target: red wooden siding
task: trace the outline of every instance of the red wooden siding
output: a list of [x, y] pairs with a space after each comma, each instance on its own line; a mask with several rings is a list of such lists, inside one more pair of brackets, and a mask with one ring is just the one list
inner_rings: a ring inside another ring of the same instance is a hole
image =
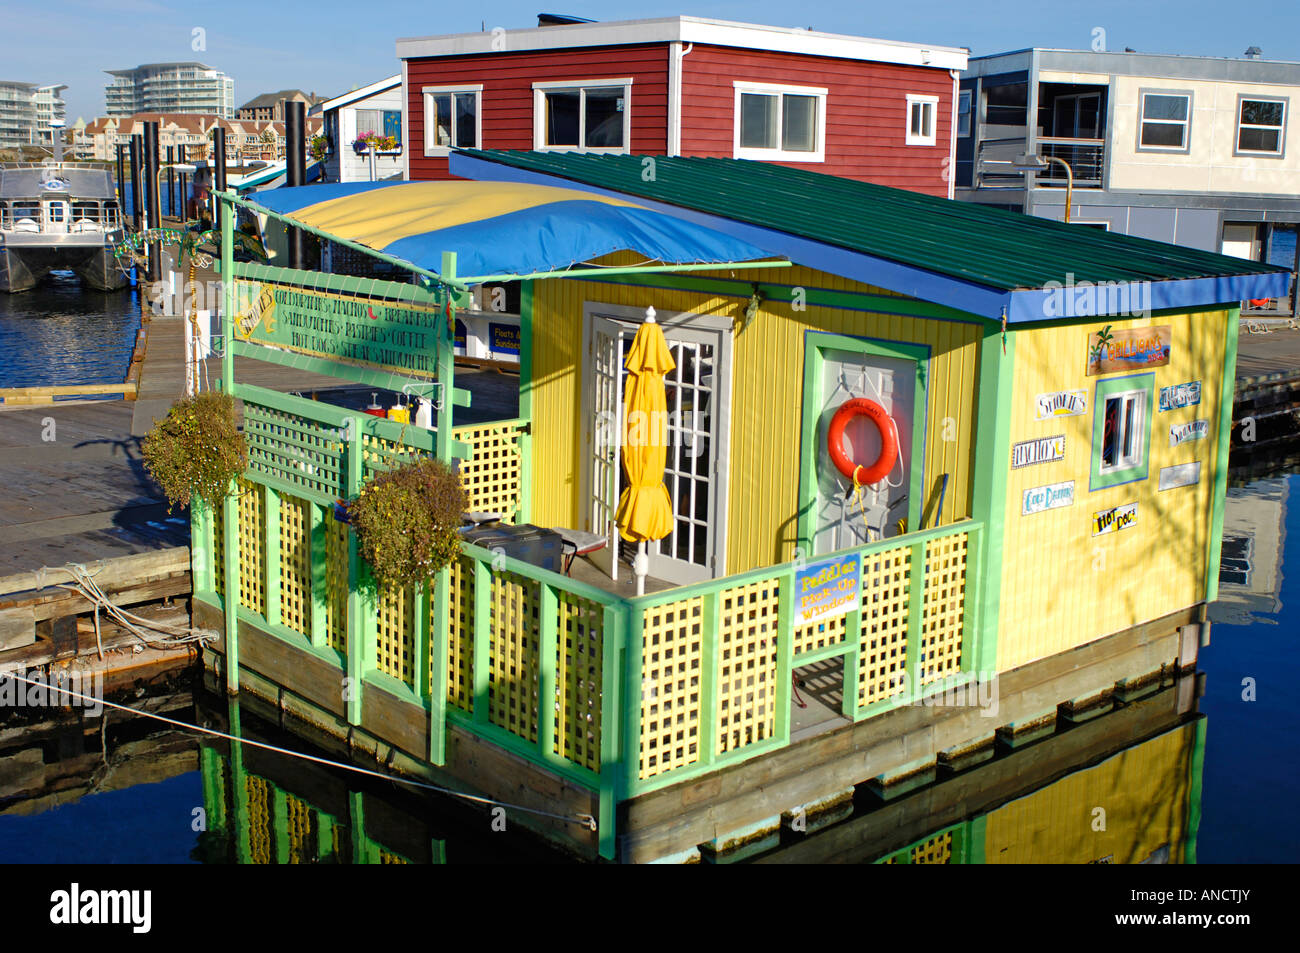
[[668, 45], [647, 45], [423, 58], [408, 60], [408, 113], [411, 180], [449, 179], [447, 158], [424, 156], [424, 112], [422, 87], [482, 84], [482, 147], [494, 149], [528, 150], [533, 148], [533, 82], [631, 77], [631, 152], [662, 155], [667, 150]]
[[[950, 155], [953, 99], [951, 74], [943, 69], [697, 45], [683, 58], [682, 83], [683, 100], [681, 149], [684, 156], [731, 157], [734, 149], [734, 80], [828, 88], [825, 162], [781, 164], [947, 197], [946, 160]], [[935, 146], [905, 146], [907, 119], [906, 94], [938, 96]]]

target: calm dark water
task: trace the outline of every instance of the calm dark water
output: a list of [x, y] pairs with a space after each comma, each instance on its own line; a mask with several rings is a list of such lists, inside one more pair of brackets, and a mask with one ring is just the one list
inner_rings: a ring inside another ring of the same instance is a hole
[[27, 386], [123, 382], [128, 369], [140, 317], [138, 291], [97, 292], [86, 287], [70, 272], [56, 273], [32, 291], [13, 294], [0, 293], [0, 388]]

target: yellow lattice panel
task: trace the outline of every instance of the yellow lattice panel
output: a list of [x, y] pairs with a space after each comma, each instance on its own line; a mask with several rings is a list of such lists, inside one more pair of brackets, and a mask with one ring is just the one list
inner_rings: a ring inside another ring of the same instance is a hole
[[699, 761], [701, 668], [703, 632], [703, 599], [697, 597], [646, 609], [643, 617], [639, 777], [643, 779]]
[[327, 507], [324, 515], [323, 526], [326, 556], [325, 575], [326, 591], [325, 610], [327, 643], [338, 651], [347, 653], [347, 605], [349, 572], [348, 559], [348, 530], [347, 525], [337, 521]]
[[860, 707], [885, 699], [905, 690], [910, 592], [910, 546], [863, 556], [858, 679], [858, 703]]
[[794, 629], [793, 638], [793, 650], [795, 657], [831, 646], [843, 643], [847, 637], [847, 616], [841, 616], [827, 620], [812, 622]]
[[414, 650], [416, 618], [416, 590], [414, 584], [405, 587], [385, 586], [380, 588], [378, 602], [378, 620], [376, 636], [376, 663], [378, 670], [402, 681], [410, 687], [415, 688]]
[[311, 633], [311, 504], [302, 499], [281, 495], [280, 503], [281, 624], [308, 637]]
[[600, 768], [603, 628], [604, 614], [601, 605], [561, 591], [558, 596], [557, 655], [557, 720], [554, 751], [570, 761], [598, 772]]
[[462, 482], [467, 494], [471, 511], [501, 513], [503, 522], [514, 523], [520, 504], [522, 473], [522, 455], [520, 445], [521, 423], [513, 422], [462, 427], [453, 431], [454, 438], [472, 446], [472, 458], [461, 465], [460, 473]]
[[920, 686], [961, 672], [962, 635], [964, 619], [967, 553], [967, 534], [963, 534], [932, 540], [926, 544], [925, 555], [926, 569], [918, 664], [918, 681]]
[[239, 559], [240, 605], [265, 617], [266, 606], [265, 597], [266, 562], [265, 531], [265, 492], [263, 487], [240, 478], [237, 482], [239, 529]]
[[219, 503], [214, 507], [210, 507], [212, 534], [210, 550], [212, 554], [212, 575], [214, 592], [224, 596], [225, 586], [224, 503]]
[[540, 583], [512, 573], [498, 573], [493, 576], [491, 599], [491, 623], [489, 641], [489, 721], [528, 741], [536, 741], [538, 732], [539, 630]]
[[722, 754], [771, 738], [775, 727], [777, 652], [776, 639], [779, 609], [780, 583], [778, 579], [766, 579], [720, 591], [719, 649], [716, 713], [717, 720], [716, 753]]
[[306, 864], [314, 862], [315, 854], [313, 845], [316, 828], [314, 812], [310, 805], [290, 794], [285, 794], [287, 826], [288, 864]]
[[[474, 607], [474, 561], [463, 556], [451, 564], [449, 568], [447, 702], [467, 712], [472, 712], [474, 700], [473, 669]], [[435, 634], [439, 628], [431, 616], [432, 630]], [[433, 600], [430, 600], [430, 612], [434, 611]]]
[[408, 864], [411, 862], [403, 857], [384, 848], [380, 847], [377, 850], [380, 864], [388, 864], [399, 865]]
[[272, 794], [269, 782], [262, 778], [248, 774], [246, 781], [249, 856], [252, 863], [259, 864], [269, 864], [273, 862], [272, 841]]
[[915, 864], [937, 864], [942, 865], [951, 863], [953, 834], [951, 830], [933, 837], [914, 846], [910, 853], [910, 863]]

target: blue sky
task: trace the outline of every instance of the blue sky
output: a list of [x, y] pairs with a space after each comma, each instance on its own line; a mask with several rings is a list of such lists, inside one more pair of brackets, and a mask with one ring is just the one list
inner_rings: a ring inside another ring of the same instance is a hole
[[[67, 84], [69, 122], [103, 113], [104, 69], [173, 60], [198, 60], [234, 76], [237, 104], [268, 91], [295, 87], [332, 96], [399, 71], [393, 45], [396, 37], [535, 26], [539, 9], [608, 20], [684, 14], [971, 48], [976, 55], [1034, 46], [1087, 49], [1097, 26], [1104, 30], [1108, 49], [1239, 57], [1249, 45], [1259, 45], [1268, 59], [1300, 61], [1300, 2], [1285, 0], [1093, 0], [1086, 4], [1008, 5], [1002, 2], [809, 0], [794, 4], [772, 0], [741, 2], [685, 2], [564, 0], [554, 6], [547, 0], [487, 0], [478, 4], [324, 0], [222, 0], [204, 3], [149, 0], [0, 0], [0, 79]], [[193, 50], [195, 28], [205, 30], [206, 50]]]

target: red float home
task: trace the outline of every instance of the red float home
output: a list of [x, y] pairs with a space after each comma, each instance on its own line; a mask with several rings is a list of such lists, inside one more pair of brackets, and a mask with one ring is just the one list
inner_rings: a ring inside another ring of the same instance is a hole
[[449, 178], [447, 155], [451, 148], [580, 151], [759, 159], [951, 198], [955, 143], [958, 76], [967, 63], [968, 50], [688, 17], [600, 23], [545, 17], [538, 28], [400, 39], [396, 51], [402, 62], [407, 178], [418, 180]]

